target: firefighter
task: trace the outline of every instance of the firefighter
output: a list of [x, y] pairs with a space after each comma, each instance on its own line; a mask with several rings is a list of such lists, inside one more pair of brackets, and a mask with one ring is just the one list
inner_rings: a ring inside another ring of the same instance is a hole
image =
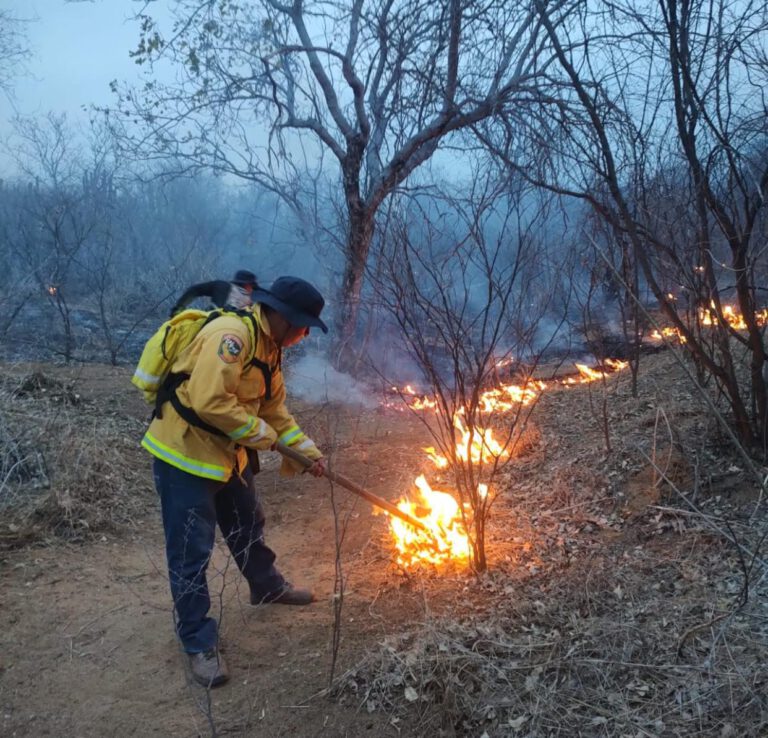
[[[281, 350], [296, 345], [315, 327], [328, 331], [320, 316], [325, 300], [309, 282], [293, 277], [280, 277], [269, 290], [255, 289], [251, 321], [234, 314], [225, 314], [205, 325], [173, 362], [170, 376], [175, 378], [160, 399], [155, 415], [141, 443], [153, 457], [154, 482], [160, 497], [171, 591], [175, 610], [176, 630], [196, 681], [208, 687], [218, 686], [228, 680], [228, 672], [218, 648], [217, 621], [209, 615], [210, 601], [206, 573], [212, 551], [217, 523], [234, 559], [249, 585], [251, 604], [309, 605], [314, 599], [311, 591], [290, 585], [275, 566], [275, 555], [264, 540], [264, 515], [253, 484], [253, 472], [246, 451], [265, 450], [280, 441], [316, 461], [307, 471], [321, 477], [326, 470], [322, 453], [302, 431], [285, 406], [286, 391], [280, 366]], [[286, 458], [280, 473], [289, 476], [301, 470]]]
[[185, 308], [194, 300], [201, 297], [208, 297], [214, 307], [232, 307], [236, 309], [244, 309], [252, 304], [254, 290], [258, 288], [257, 278], [253, 272], [246, 270], [238, 270], [231, 281], [221, 280], [216, 280], [194, 284], [187, 288], [171, 309], [171, 317]]

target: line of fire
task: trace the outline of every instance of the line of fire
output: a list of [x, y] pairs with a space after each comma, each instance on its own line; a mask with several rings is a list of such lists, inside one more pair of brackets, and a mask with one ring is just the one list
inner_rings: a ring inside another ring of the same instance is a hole
[[[448, 566], [471, 567], [482, 571], [487, 565], [484, 548], [485, 521], [498, 492], [488, 481], [513, 457], [522, 433], [508, 430], [526, 419], [541, 394], [596, 382], [611, 382], [630, 365], [625, 359], [607, 357], [595, 365], [577, 362], [570, 368], [561, 364], [552, 378], [543, 379], [536, 375], [542, 373], [509, 356], [492, 360], [494, 381], [474, 391], [469, 404], [446, 403], [446, 397], [420, 392], [412, 383], [390, 387], [382, 406], [395, 411], [410, 411], [423, 416], [441, 445], [422, 448], [428, 463], [428, 470], [417, 476], [408, 492], [399, 499], [396, 506], [405, 516], [390, 515], [389, 528], [396, 564], [404, 569], [422, 566], [443, 567]], [[714, 304], [696, 310], [696, 328], [706, 330], [721, 323], [733, 331], [746, 331], [745, 319], [734, 305], [723, 305], [720, 320]], [[666, 345], [685, 344], [686, 338], [677, 327], [655, 325], [637, 344], [652, 349]], [[756, 319], [761, 327], [768, 324], [768, 308], [756, 311]], [[434, 432], [440, 416], [448, 422], [447, 432]], [[518, 381], [502, 381], [503, 372], [515, 377]], [[419, 521], [418, 529], [408, 519]]]

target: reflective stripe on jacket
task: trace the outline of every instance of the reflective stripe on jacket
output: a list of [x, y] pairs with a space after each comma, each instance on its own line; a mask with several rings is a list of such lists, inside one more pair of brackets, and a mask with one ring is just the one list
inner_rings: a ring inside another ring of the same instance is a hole
[[[194, 475], [224, 482], [236, 471], [241, 471], [247, 462], [245, 447], [263, 450], [269, 449], [277, 440], [296, 448], [309, 458], [316, 459], [323, 456], [312, 441], [306, 437], [285, 406], [286, 392], [281, 371], [278, 366], [279, 350], [269, 334], [269, 326], [259, 306], [252, 308], [257, 330], [254, 337], [247, 323], [237, 316], [222, 316], [205, 326], [175, 360], [171, 368], [172, 373], [187, 373], [190, 377], [177, 388], [177, 395], [182, 404], [193, 409], [203, 421], [221, 430], [228, 438], [211, 434], [184, 421], [168, 402], [163, 405], [161, 418], [154, 418], [140, 444], [150, 453], [177, 468]], [[265, 372], [249, 363], [251, 356], [274, 369], [271, 385], [271, 398], [266, 400]], [[290, 475], [301, 470], [296, 464], [284, 458], [281, 474]], [[251, 346], [255, 339], [256, 349], [252, 355]]]

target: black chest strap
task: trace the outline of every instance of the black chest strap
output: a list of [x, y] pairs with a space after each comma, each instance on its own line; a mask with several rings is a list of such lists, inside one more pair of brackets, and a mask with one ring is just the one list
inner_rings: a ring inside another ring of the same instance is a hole
[[182, 404], [177, 395], [177, 389], [182, 383], [190, 378], [189, 373], [171, 373], [166, 378], [157, 393], [153, 416], [162, 419], [163, 406], [169, 401], [181, 418], [190, 424], [214, 435], [228, 437], [224, 432], [203, 420], [193, 409]]
[[[190, 424], [214, 435], [228, 438], [227, 434], [214, 426], [204, 421], [193, 409], [186, 406], [178, 399], [177, 390], [182, 383], [190, 378], [190, 373], [170, 373], [158, 391], [153, 412], [153, 417], [162, 418], [162, 406], [169, 401], [181, 418]], [[250, 363], [260, 370], [264, 376], [265, 388], [265, 400], [269, 401], [272, 397], [272, 380], [274, 373], [280, 368], [280, 356], [277, 362], [272, 368], [264, 362], [254, 358]]]

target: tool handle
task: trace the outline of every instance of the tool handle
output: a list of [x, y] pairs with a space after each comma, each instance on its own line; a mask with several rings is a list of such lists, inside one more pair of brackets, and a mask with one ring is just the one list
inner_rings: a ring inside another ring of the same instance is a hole
[[[401, 519], [419, 530], [430, 533], [429, 529], [420, 521], [399, 509], [396, 505], [362, 487], [345, 477], [328, 469], [324, 473], [325, 477], [363, 498], [375, 506], [380, 508], [392, 515]], [[314, 461], [284, 444], [278, 442], [275, 449], [284, 456], [298, 463], [307, 469], [313, 465]]]
[[282, 443], [277, 442], [275, 446], [276, 450], [282, 455], [300, 464], [306, 469], [310, 468], [313, 465], [314, 461], [297, 451]]

